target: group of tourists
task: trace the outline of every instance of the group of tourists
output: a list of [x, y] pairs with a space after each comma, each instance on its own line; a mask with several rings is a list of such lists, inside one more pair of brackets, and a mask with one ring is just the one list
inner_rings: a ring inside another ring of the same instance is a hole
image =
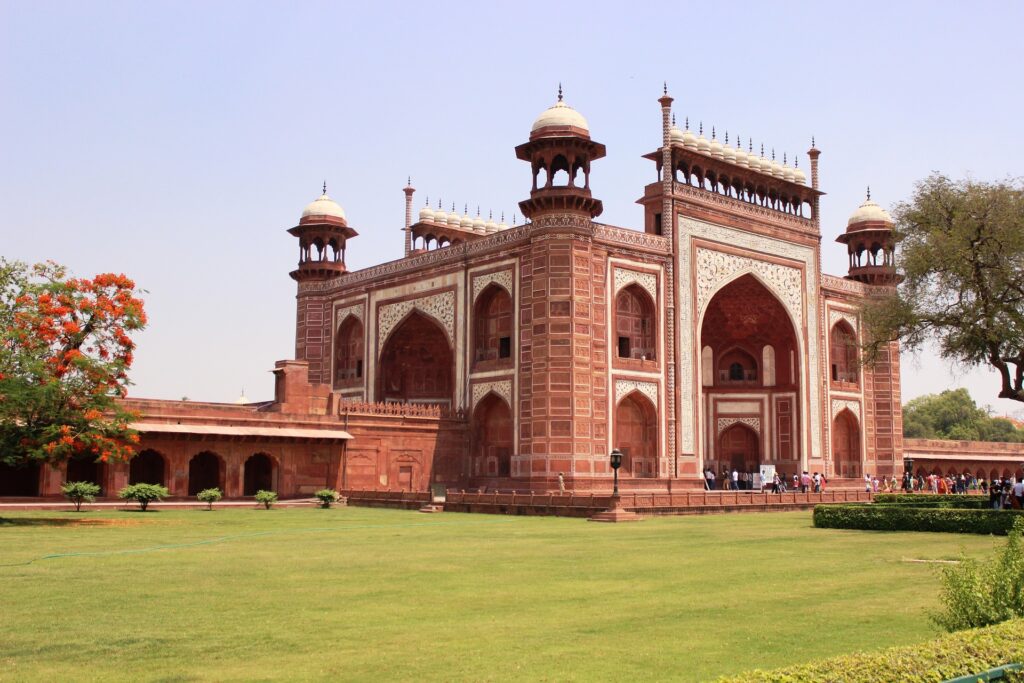
[[731, 472], [724, 468], [718, 477], [712, 468], [707, 468], [704, 472], [705, 490], [764, 491], [770, 491], [774, 493], [786, 493], [790, 484], [793, 491], [798, 491], [805, 493], [812, 491], [818, 493], [824, 491], [827, 480], [823, 474], [816, 472], [811, 475], [806, 470], [801, 473], [794, 473], [791, 479], [787, 479], [786, 475], [775, 471], [770, 481], [762, 479], [760, 473], [740, 472], [734, 468]]
[[1001, 480], [997, 478], [991, 482], [988, 488], [989, 498], [991, 507], [996, 510], [1005, 509], [1024, 509], [1024, 480], [1019, 481], [1009, 478]]

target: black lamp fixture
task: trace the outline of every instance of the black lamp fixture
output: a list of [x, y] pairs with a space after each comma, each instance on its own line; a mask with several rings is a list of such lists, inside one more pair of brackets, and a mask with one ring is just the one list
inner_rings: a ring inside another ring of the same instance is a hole
[[617, 497], [619, 492], [618, 487], [618, 469], [621, 467], [623, 454], [619, 449], [615, 448], [610, 452], [610, 465], [613, 470], [613, 495]]

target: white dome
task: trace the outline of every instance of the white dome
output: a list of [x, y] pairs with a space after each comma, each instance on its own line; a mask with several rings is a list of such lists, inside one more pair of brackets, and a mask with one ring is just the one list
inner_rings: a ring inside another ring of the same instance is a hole
[[793, 169], [794, 178], [794, 182], [801, 184], [806, 184], [806, 175], [802, 170], [798, 168]]
[[443, 225], [447, 224], [448, 219], [448, 215], [439, 204], [439, 208], [435, 211], [433, 215], [433, 219], [434, 223]]
[[490, 234], [496, 232], [499, 228], [498, 224], [493, 220], [493, 217], [489, 217], [489, 218], [485, 224], [485, 233]]
[[735, 152], [735, 156], [736, 164], [743, 167], [749, 167], [748, 157], [747, 153], [741, 146], [737, 146]]
[[737, 157], [735, 148], [727, 144], [723, 145], [723, 156], [724, 160], [731, 163], [735, 163]]
[[673, 125], [670, 130], [670, 141], [673, 143], [677, 143], [684, 144], [684, 133], [677, 126]]
[[701, 134], [697, 139], [697, 148], [699, 152], [706, 154], [710, 153], [710, 142]]
[[757, 159], [759, 171], [768, 175], [772, 175], [772, 164], [771, 160], [763, 156]]
[[430, 206], [426, 206], [419, 211], [419, 222], [433, 222], [435, 218], [435, 213], [428, 207]]
[[794, 181], [794, 169], [788, 165], [784, 165], [782, 170], [783, 174], [783, 178], [787, 181], [792, 182]]
[[584, 116], [562, 101], [561, 89], [560, 88], [557, 102], [538, 116], [531, 128], [531, 134], [542, 129], [552, 127], [572, 127], [583, 130], [589, 134], [589, 125]]
[[697, 138], [691, 130], [687, 127], [683, 134], [682, 139], [683, 146], [689, 149], [697, 149]]
[[719, 158], [723, 158], [723, 147], [722, 143], [713, 138], [709, 144], [709, 155]]
[[481, 233], [485, 233], [486, 221], [478, 214], [473, 220], [472, 225], [474, 232]]
[[871, 200], [869, 194], [869, 198], [865, 200], [851, 216], [848, 221], [848, 226], [857, 223], [871, 221], [875, 222], [880, 221], [892, 224], [892, 219], [889, 213], [880, 206]]
[[462, 217], [459, 223], [459, 227], [469, 230], [473, 229], [473, 218], [469, 215], [467, 210]]
[[326, 216], [345, 220], [346, 216], [344, 211], [340, 205], [329, 197], [325, 191], [321, 196], [307, 205], [302, 212], [301, 219], [303, 219], [314, 216]]
[[780, 178], [784, 177], [783, 165], [779, 163], [773, 159], [770, 161], [771, 173], [774, 177]]

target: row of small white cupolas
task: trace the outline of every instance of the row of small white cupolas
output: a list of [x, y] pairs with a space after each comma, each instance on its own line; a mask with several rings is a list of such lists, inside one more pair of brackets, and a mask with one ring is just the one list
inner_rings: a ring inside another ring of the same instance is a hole
[[714, 158], [791, 182], [806, 184], [806, 175], [801, 169], [784, 164], [749, 151], [744, 150], [739, 146], [724, 145], [713, 136], [711, 140], [706, 139], [703, 134], [697, 135], [688, 129], [684, 131], [673, 125], [670, 132], [672, 142]]
[[488, 234], [503, 230], [510, 229], [503, 219], [499, 224], [491, 217], [485, 220], [482, 216], [471, 217], [467, 212], [460, 216], [454, 206], [449, 214], [444, 211], [439, 202], [438, 209], [434, 211], [427, 206], [419, 211], [419, 221], [429, 223], [453, 227], [482, 234]]

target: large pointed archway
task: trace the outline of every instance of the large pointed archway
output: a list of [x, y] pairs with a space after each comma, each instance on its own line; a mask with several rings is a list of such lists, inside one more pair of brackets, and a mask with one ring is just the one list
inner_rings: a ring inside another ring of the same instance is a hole
[[129, 463], [129, 484], [135, 484], [140, 483], [160, 485], [165, 485], [166, 461], [160, 453], [151, 449], [146, 449], [134, 456]]
[[616, 408], [614, 430], [614, 446], [622, 452], [623, 459], [619, 474], [628, 477], [658, 477], [658, 428], [657, 411], [651, 401], [641, 393], [634, 391], [623, 398]]
[[[801, 463], [800, 431], [801, 382], [801, 347], [796, 327], [789, 313], [778, 297], [755, 276], [747, 273], [724, 285], [710, 300], [703, 315], [700, 332], [702, 401], [701, 405], [705, 465], [717, 471], [735, 469], [742, 462], [742, 472], [755, 473], [760, 464], [774, 464], [778, 470], [787, 473], [799, 470]], [[745, 424], [744, 431], [735, 431], [738, 427], [723, 428], [736, 423]]]
[[384, 401], [424, 403], [451, 405], [452, 401], [454, 368], [453, 357], [449, 342], [442, 328], [434, 320], [414, 310], [394, 331], [385, 342], [378, 368], [378, 399]]

